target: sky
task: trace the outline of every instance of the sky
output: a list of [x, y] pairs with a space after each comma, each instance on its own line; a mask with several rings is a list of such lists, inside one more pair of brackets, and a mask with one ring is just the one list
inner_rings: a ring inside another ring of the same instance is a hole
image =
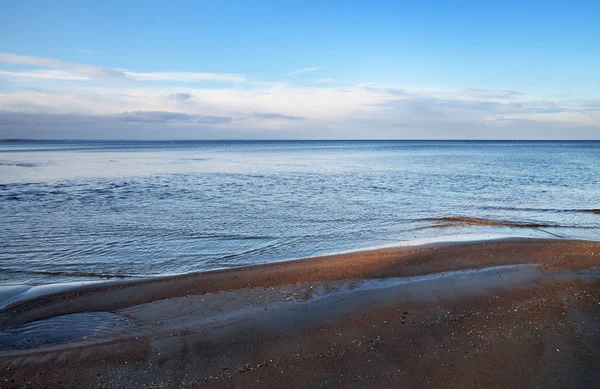
[[0, 138], [43, 139], [600, 139], [600, 0], [545, 1], [540, 0], [520, 1], [289, 1], [53, 1], [3, 0], [0, 15]]

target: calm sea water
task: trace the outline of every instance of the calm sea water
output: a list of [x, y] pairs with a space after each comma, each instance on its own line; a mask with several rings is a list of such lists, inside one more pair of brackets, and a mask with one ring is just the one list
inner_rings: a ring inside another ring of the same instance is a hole
[[600, 240], [600, 215], [591, 211], [600, 208], [600, 142], [483, 142], [375, 141], [187, 142], [56, 142], [9, 141], [0, 145], [0, 284], [39, 284], [121, 277], [138, 277], [179, 273], [276, 261], [426, 238], [512, 235], [516, 236], [563, 237]]

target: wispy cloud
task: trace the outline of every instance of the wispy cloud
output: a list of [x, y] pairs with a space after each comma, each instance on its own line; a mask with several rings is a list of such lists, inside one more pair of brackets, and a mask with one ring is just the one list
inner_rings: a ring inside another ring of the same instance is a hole
[[45, 90], [28, 90], [0, 92], [0, 109], [15, 111], [68, 113], [113, 114], [124, 111], [150, 111], [165, 110], [204, 115], [223, 115], [261, 119], [282, 119], [290, 122], [298, 118], [305, 118], [309, 120], [330, 120], [362, 112], [382, 110], [386, 102], [397, 97], [384, 92], [352, 87], [297, 87], [289, 85], [271, 85], [253, 89], [228, 87], [224, 88], [178, 88], [174, 90], [170, 86], [150, 87], [146, 85], [129, 84], [122, 88], [96, 86], [92, 87], [68, 87], [52, 85]]
[[7, 125], [30, 124], [63, 125], [74, 124], [105, 123], [154, 124], [167, 124], [171, 123], [180, 124], [222, 124], [231, 123], [233, 119], [230, 117], [203, 115], [194, 115], [176, 112], [158, 111], [133, 111], [107, 115], [77, 114], [56, 114], [40, 113], [36, 114], [6, 111], [0, 110], [0, 126]]
[[168, 96], [171, 100], [179, 102], [182, 102], [187, 101], [193, 98], [193, 95], [189, 93], [173, 93]]
[[246, 78], [243, 76], [238, 74], [218, 73], [188, 72], [151, 72], [145, 73], [125, 72], [126, 75], [136, 80], [143, 81], [159, 81], [182, 82], [187, 82], [189, 83], [206, 81], [225, 82], [245, 82]]
[[26, 65], [65, 70], [75, 74], [84, 76], [95, 79], [99, 79], [107, 81], [126, 81], [131, 79], [123, 72], [119, 70], [92, 65], [67, 62], [49, 58], [29, 56], [7, 53], [0, 53], [0, 61], [9, 64]]
[[45, 68], [58, 69], [58, 71], [26, 71], [14, 72], [2, 71], [1, 75], [19, 78], [38, 78], [64, 80], [97, 80], [114, 82], [149, 81], [178, 82], [191, 83], [208, 81], [219, 82], [242, 82], [246, 81], [245, 77], [239, 74], [196, 72], [152, 72], [140, 73], [92, 65], [67, 62], [49, 58], [29, 56], [7, 53], [0, 53], [0, 62], [17, 65], [27, 65]]
[[290, 120], [302, 120], [306, 119], [305, 117], [289, 115], [287, 115], [276, 113], [258, 113], [254, 115], [254, 117], [262, 119], [269, 119]]
[[478, 98], [487, 99], [508, 99], [515, 98], [519, 97], [523, 95], [523, 93], [518, 91], [512, 90], [499, 90], [477, 89], [466, 89], [462, 91], [464, 94]]
[[[66, 137], [106, 137], [106, 128], [121, 137], [120, 132], [141, 138], [171, 136], [173, 128], [181, 130], [178, 136], [195, 138], [210, 134], [226, 137], [248, 131], [268, 137], [272, 134], [293, 134], [298, 137], [353, 138], [378, 137], [390, 139], [400, 137], [484, 137], [487, 130], [492, 138], [511, 138], [523, 136], [543, 138], [545, 128], [555, 128], [556, 134], [571, 138], [572, 130], [591, 138], [600, 135], [600, 100], [537, 100], [521, 91], [508, 89], [455, 89], [387, 84], [383, 82], [343, 85], [332, 78], [309, 78], [313, 86], [299, 86], [290, 81], [283, 83], [265, 81], [257, 82], [238, 73], [179, 72], [142, 72], [61, 61], [56, 59], [0, 53], [0, 62], [7, 64], [0, 71], [0, 80], [11, 86], [0, 90], [0, 138], [33, 136], [52, 137], [64, 128], [71, 132], [62, 133]], [[321, 68], [304, 68], [287, 74], [316, 71]]]
[[34, 79], [57, 80], [65, 80], [78, 81], [91, 80], [87, 76], [76, 74], [61, 70], [41, 70], [37, 71], [16, 72], [12, 71], [0, 71], [0, 76], [19, 79]]
[[233, 119], [230, 117], [226, 117], [203, 115], [194, 115], [178, 112], [156, 111], [136, 111], [132, 112], [125, 112], [118, 114], [104, 116], [108, 120], [141, 123], [156, 123], [183, 122], [209, 124], [217, 124], [230, 123]]
[[291, 72], [284, 74], [287, 75], [294, 75], [308, 72], [312, 72], [317, 71], [321, 69], [321, 67], [307, 67], [309, 68], [298, 69]]

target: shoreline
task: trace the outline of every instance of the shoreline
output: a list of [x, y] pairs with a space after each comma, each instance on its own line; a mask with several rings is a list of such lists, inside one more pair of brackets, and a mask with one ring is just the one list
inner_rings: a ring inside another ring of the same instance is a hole
[[[313, 256], [292, 257], [273, 261], [239, 266], [220, 267], [181, 273], [171, 273], [147, 275], [108, 275], [89, 279], [32, 284], [26, 283], [14, 283], [0, 284], [0, 289], [5, 288], [4, 293], [0, 292], [0, 312], [8, 306], [37, 298], [83, 289], [89, 286], [107, 287], [122, 284], [136, 284], [140, 282], [144, 282], [190, 276], [228, 270], [250, 268], [257, 266], [287, 263], [341, 255], [348, 255], [385, 249], [408, 248], [441, 245], [488, 243], [509, 240], [568, 240], [594, 242], [594, 240], [589, 240], [573, 238], [566, 239], [562, 237], [546, 237], [530, 235], [482, 234], [457, 234], [453, 235], [445, 235], [436, 237], [397, 241], [393, 243], [370, 245], [358, 248], [320, 253]], [[15, 292], [11, 293], [11, 287]]]
[[[64, 331], [66, 341], [42, 344], [40, 348], [0, 349], [0, 370], [7, 388], [24, 386], [89, 388], [122, 386], [133, 387], [311, 387], [420, 386], [449, 387], [564, 387], [568, 382], [583, 388], [600, 379], [597, 356], [600, 352], [600, 242], [570, 240], [518, 238], [488, 241], [434, 243], [418, 246], [397, 246], [245, 267], [141, 280], [119, 280], [17, 302], [0, 310], [0, 333], [11, 333], [27, 339], [28, 334], [17, 332], [34, 321], [33, 331], [46, 330], [55, 335], [61, 333], [56, 320], [75, 320], [79, 333]], [[97, 338], [93, 336], [100, 329], [107, 332]]]
[[[0, 308], [0, 331], [32, 321], [65, 314], [103, 310], [110, 311], [163, 299], [255, 287], [269, 287], [302, 282], [329, 282], [353, 279], [362, 279], [415, 276], [439, 272], [514, 264], [537, 263], [549, 267], [561, 267], [582, 268], [598, 266], [595, 255], [600, 255], [600, 242], [591, 241], [545, 238], [503, 238], [486, 241], [445, 241], [419, 245], [396, 245], [377, 248], [367, 248], [353, 251], [246, 266], [148, 278], [111, 280], [103, 282], [94, 282], [54, 293], [46, 294], [29, 299], [19, 300]], [[479, 249], [485, 249], [489, 252], [486, 258], [482, 258]], [[565, 261], [565, 256], [578, 257], [576, 261]], [[68, 306], [61, 306], [64, 300], [69, 302]], [[595, 250], [590, 257], [588, 250]], [[21, 314], [19, 321], [13, 319]], [[542, 258], [542, 254], [549, 256]]]

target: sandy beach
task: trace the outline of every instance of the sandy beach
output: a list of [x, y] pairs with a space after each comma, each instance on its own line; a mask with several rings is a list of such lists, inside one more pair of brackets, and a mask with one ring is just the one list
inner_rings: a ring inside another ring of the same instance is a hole
[[600, 1], [449, 1], [288, 2], [34, 1], [5, 1], [0, 8], [0, 305], [0, 389], [198, 389], [320, 389], [454, 388], [459, 389], [600, 389], [600, 22]]
[[[507, 239], [487, 242], [440, 243], [421, 246], [389, 248], [133, 282], [121, 281], [92, 285], [27, 300], [20, 300], [0, 311], [0, 331], [16, 344], [5, 344], [0, 353], [0, 387], [5, 388], [33, 387], [38, 388], [247, 387], [357, 387], [448, 387], [467, 388], [498, 387], [591, 388], [600, 380], [600, 242], [564, 240]], [[63, 333], [61, 340], [41, 336], [49, 328], [50, 333]], [[31, 347], [31, 336], [37, 336], [37, 347]]]

